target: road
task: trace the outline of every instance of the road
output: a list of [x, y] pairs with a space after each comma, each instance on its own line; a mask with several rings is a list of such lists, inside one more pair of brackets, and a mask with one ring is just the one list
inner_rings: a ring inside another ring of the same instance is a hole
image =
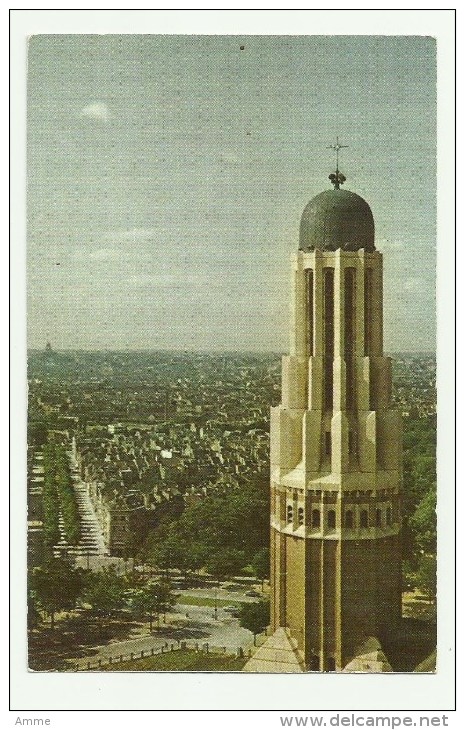
[[[161, 627], [151, 636], [148, 632], [148, 624], [142, 629], [148, 633], [127, 639], [89, 648], [89, 656], [70, 661], [70, 664], [78, 665], [80, 669], [86, 669], [88, 661], [94, 665], [99, 660], [108, 661], [109, 657], [116, 659], [121, 655], [128, 656], [132, 652], [136, 654], [153, 649], [159, 649], [163, 646], [168, 647], [172, 644], [178, 645], [180, 641], [187, 640], [190, 647], [195, 642], [201, 645], [207, 643], [212, 647], [225, 647], [228, 652], [234, 652], [240, 647], [246, 650], [253, 645], [253, 637], [251, 632], [239, 626], [238, 619], [232, 617], [220, 607], [217, 611], [217, 619], [214, 618], [214, 611], [213, 607], [191, 606], [177, 604], [174, 611], [170, 616], [170, 624], [165, 626], [161, 622]], [[173, 621], [177, 622], [176, 626]]]
[[[188, 596], [198, 598], [208, 598], [214, 600], [218, 600], [218, 605], [221, 605], [224, 601], [228, 601], [234, 604], [239, 602], [244, 603], [256, 602], [260, 597], [250, 597], [245, 595], [243, 586], [237, 586], [236, 590], [217, 588], [217, 589], [210, 587], [206, 588], [186, 589], [174, 589], [175, 593], [181, 596]], [[250, 586], [247, 586], [246, 590], [250, 590]]]

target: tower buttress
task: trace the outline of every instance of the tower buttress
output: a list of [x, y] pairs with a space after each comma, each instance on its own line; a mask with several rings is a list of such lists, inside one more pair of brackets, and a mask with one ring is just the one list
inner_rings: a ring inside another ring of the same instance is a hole
[[290, 355], [283, 357], [281, 405], [271, 410], [271, 565], [272, 630], [284, 627], [297, 645], [308, 671], [340, 671], [353, 657], [358, 646], [369, 636], [382, 637], [401, 617], [400, 526], [401, 456], [401, 424], [397, 412], [391, 408], [391, 362], [382, 352], [382, 255], [375, 250], [373, 218], [368, 204], [356, 194], [339, 188], [343, 178], [337, 177], [334, 190], [318, 194], [306, 207], [301, 219], [299, 251], [291, 257], [292, 277]]

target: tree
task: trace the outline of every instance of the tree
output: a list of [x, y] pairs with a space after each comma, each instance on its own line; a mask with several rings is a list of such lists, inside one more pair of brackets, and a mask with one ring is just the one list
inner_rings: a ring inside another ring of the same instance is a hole
[[30, 577], [30, 589], [37, 598], [40, 605], [50, 616], [52, 630], [54, 626], [55, 612], [62, 610], [74, 608], [77, 599], [83, 589], [83, 577], [82, 572], [71, 567], [64, 559], [52, 558], [42, 566], [34, 568]]
[[239, 616], [239, 622], [242, 627], [252, 631], [254, 638], [254, 645], [256, 645], [256, 638], [257, 634], [262, 633], [268, 625], [270, 621], [270, 606], [269, 601], [261, 600], [260, 601], [251, 603], [243, 603], [240, 609]]
[[224, 579], [231, 577], [238, 573], [244, 566], [246, 561], [244, 552], [233, 548], [224, 548], [213, 553], [208, 560], [206, 565], [207, 569], [217, 580]]
[[417, 586], [426, 594], [430, 601], [434, 602], [436, 595], [437, 571], [436, 564], [436, 560], [434, 556], [426, 555], [422, 555], [419, 561], [417, 575]]
[[429, 490], [425, 495], [414, 512], [411, 523], [414, 533], [416, 545], [420, 551], [430, 554], [436, 553], [436, 543], [437, 539], [436, 526], [436, 492], [435, 485], [431, 485]]
[[175, 605], [175, 598], [171, 591], [171, 587], [168, 581], [159, 581], [155, 583], [153, 582], [148, 583], [142, 588], [133, 591], [130, 599], [131, 607], [135, 614], [144, 617], [148, 614], [150, 625], [150, 632], [152, 632], [154, 614], [158, 620], [160, 613], [165, 613]]
[[185, 575], [200, 568], [204, 565], [208, 551], [201, 539], [187, 533], [183, 525], [178, 520], [170, 524], [163, 522], [151, 533], [144, 546], [146, 559], [149, 563], [166, 572], [174, 568], [182, 571]]
[[27, 430], [27, 441], [28, 445], [41, 446], [45, 444], [47, 440], [47, 423], [42, 421], [33, 421], [28, 423]]
[[177, 568], [186, 574], [205, 566], [217, 577], [227, 577], [237, 572], [252, 561], [255, 554], [267, 546], [269, 539], [269, 488], [269, 476], [266, 470], [247, 481], [230, 483], [226, 480], [223, 485], [224, 493], [215, 493], [187, 506], [181, 514], [179, 509], [163, 517], [158, 526], [147, 535], [144, 548], [149, 563], [163, 570]]
[[261, 581], [263, 590], [263, 583], [265, 579], [269, 577], [270, 573], [270, 553], [269, 548], [265, 547], [256, 552], [252, 560], [252, 567], [257, 578]]
[[63, 527], [66, 539], [69, 543], [74, 545], [78, 543], [80, 536], [80, 523], [76, 497], [70, 473], [68, 457], [64, 446], [49, 443], [43, 448], [44, 468], [43, 505], [44, 509], [44, 540], [49, 550], [59, 542], [60, 536], [59, 523], [60, 509], [63, 520]]
[[82, 593], [82, 597], [83, 601], [91, 605], [91, 609], [94, 614], [108, 615], [122, 608], [125, 604], [127, 586], [123, 576], [119, 576], [113, 566], [110, 566], [97, 573], [89, 572], [87, 575], [86, 584]]
[[184, 553], [189, 550], [189, 545], [185, 543], [184, 544], [177, 533], [177, 523], [168, 524], [163, 522], [153, 534], [148, 549], [148, 562], [161, 570], [168, 571], [173, 568], [178, 568], [182, 565]]
[[426, 418], [417, 416], [408, 419], [405, 424], [403, 441], [404, 451], [403, 466], [404, 482], [403, 505], [402, 544], [403, 559], [415, 566], [423, 552], [434, 554], [436, 550], [436, 518], [435, 514], [436, 492], [436, 424], [434, 415]]
[[27, 608], [27, 626], [29, 631], [37, 627], [41, 621], [41, 617], [39, 609], [40, 605], [38, 601], [37, 597], [34, 591], [29, 589], [28, 591]]
[[44, 541], [46, 546], [49, 550], [60, 540], [59, 519], [59, 503], [56, 482], [54, 477], [53, 462], [53, 453], [50, 446], [44, 447], [44, 466], [43, 503], [43, 527]]

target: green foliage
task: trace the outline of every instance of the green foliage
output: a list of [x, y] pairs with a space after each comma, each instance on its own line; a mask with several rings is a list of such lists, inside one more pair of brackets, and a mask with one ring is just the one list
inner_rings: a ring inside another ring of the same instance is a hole
[[82, 571], [73, 568], [64, 559], [52, 558], [42, 566], [34, 568], [29, 579], [29, 587], [37, 604], [50, 615], [53, 629], [54, 621], [54, 615], [57, 611], [74, 608], [76, 601], [82, 590], [84, 582]]
[[403, 442], [404, 450], [403, 475], [404, 479], [403, 502], [403, 524], [402, 528], [403, 558], [414, 566], [423, 552], [435, 553], [436, 547], [436, 516], [435, 512], [436, 498], [436, 422], [434, 417], [423, 417], [415, 416], [405, 422]]
[[437, 535], [436, 528], [436, 487], [432, 485], [422, 499], [415, 511], [410, 521], [416, 535], [416, 542], [420, 550], [428, 554], [434, 554], [436, 551]]
[[49, 443], [43, 448], [44, 464], [44, 486], [43, 495], [44, 517], [44, 538], [47, 545], [52, 547], [60, 540], [59, 523], [60, 509], [63, 520], [63, 526], [67, 542], [72, 545], [77, 544], [80, 538], [80, 523], [76, 499], [70, 472], [68, 458], [64, 446]]
[[41, 621], [40, 608], [40, 604], [37, 597], [36, 593], [32, 590], [28, 588], [27, 607], [27, 622], [28, 630], [35, 628], [39, 625]]
[[125, 606], [126, 602], [127, 583], [124, 577], [118, 575], [112, 565], [97, 573], [89, 572], [86, 573], [86, 583], [81, 597], [83, 602], [91, 605], [92, 612], [97, 615], [108, 615], [115, 611], [119, 610]]
[[247, 603], [242, 604], [239, 614], [239, 622], [242, 627], [251, 631], [254, 636], [254, 644], [256, 635], [264, 631], [270, 621], [270, 606], [269, 601], [261, 600], [259, 602]]
[[436, 593], [436, 585], [437, 581], [436, 568], [436, 560], [434, 556], [428, 555], [422, 555], [418, 562], [418, 568], [416, 578], [417, 586], [428, 596], [430, 600], [434, 600]]
[[171, 652], [120, 663], [115, 663], [98, 668], [98, 672], [118, 672], [157, 671], [218, 672], [222, 671], [229, 672], [239, 672], [246, 662], [247, 658], [237, 658], [232, 656], [198, 652], [191, 650], [178, 650]]
[[269, 577], [270, 573], [270, 552], [268, 547], [265, 547], [256, 552], [254, 556], [251, 563], [254, 573], [259, 580], [263, 582], [264, 579]]
[[157, 616], [170, 610], [175, 605], [176, 600], [171, 590], [171, 587], [168, 581], [161, 580], [157, 582], [151, 582], [138, 589], [131, 591], [129, 601], [132, 609], [135, 615], [144, 617], [148, 615], [150, 619], [150, 630], [152, 630], [152, 622], [154, 614]]
[[27, 442], [29, 446], [41, 446], [45, 444], [47, 440], [47, 429], [48, 431], [47, 423], [43, 421], [29, 421], [27, 428]]
[[187, 573], [197, 570], [204, 564], [206, 553], [201, 542], [193, 539], [187, 532], [184, 524], [180, 520], [171, 523], [163, 522], [158, 529], [150, 534], [145, 546], [147, 556], [149, 563], [163, 570], [175, 568]]
[[43, 454], [44, 474], [43, 497], [43, 528], [45, 545], [50, 548], [58, 542], [60, 538], [59, 523], [59, 507], [57, 487], [54, 474], [54, 447], [49, 444], [44, 447]]
[[221, 494], [215, 493], [187, 506], [180, 517], [172, 521], [165, 520], [154, 530], [150, 533], [143, 547], [144, 553], [151, 564], [162, 569], [177, 568], [186, 573], [197, 570], [205, 566], [217, 577], [227, 577], [238, 572], [252, 561], [257, 553], [268, 545], [269, 537], [269, 499], [268, 474], [265, 472], [238, 486], [232, 486]]
[[207, 562], [206, 566], [209, 573], [218, 579], [225, 579], [237, 575], [245, 564], [246, 560], [244, 551], [233, 548], [225, 548], [212, 553]]

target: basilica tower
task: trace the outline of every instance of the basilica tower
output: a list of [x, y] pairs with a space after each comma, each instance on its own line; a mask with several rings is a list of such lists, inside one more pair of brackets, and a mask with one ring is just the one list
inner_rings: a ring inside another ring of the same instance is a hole
[[361, 197], [340, 187], [346, 178], [337, 169], [330, 178], [334, 187], [314, 197], [302, 212], [299, 249], [292, 257], [291, 331], [290, 354], [282, 359], [282, 401], [271, 414], [271, 630], [285, 631], [302, 660], [302, 666], [309, 671], [341, 671], [354, 657], [359, 646], [371, 636], [382, 640], [401, 618], [400, 502], [402, 453], [400, 416], [391, 406], [391, 360], [383, 355], [382, 254], [375, 249], [373, 216], [369, 205]]

